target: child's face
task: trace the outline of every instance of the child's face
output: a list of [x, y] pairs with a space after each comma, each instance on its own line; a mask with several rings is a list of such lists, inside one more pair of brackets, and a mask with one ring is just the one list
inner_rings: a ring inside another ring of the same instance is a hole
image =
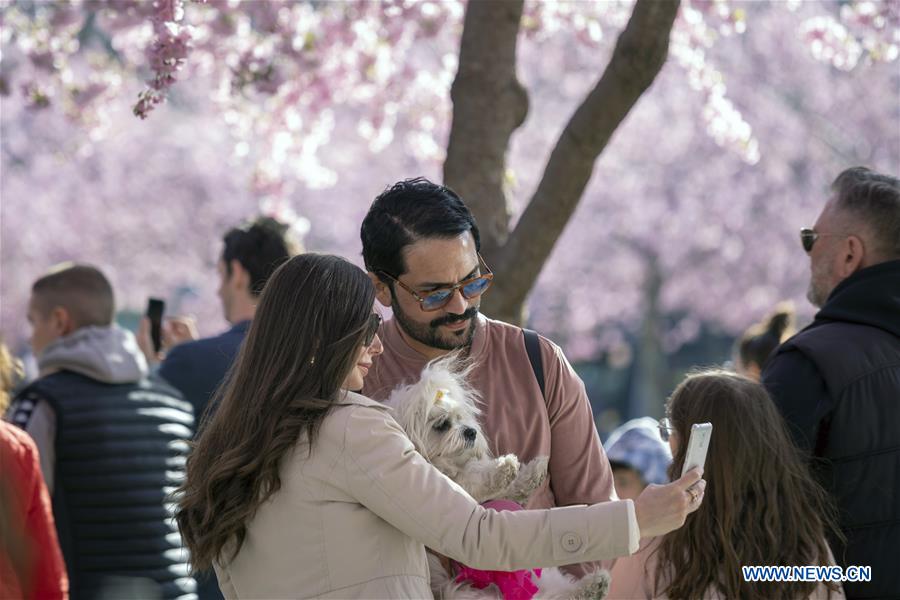
[[639, 473], [635, 469], [624, 467], [613, 467], [614, 484], [617, 494], [620, 499], [634, 499], [642, 492], [646, 485]]

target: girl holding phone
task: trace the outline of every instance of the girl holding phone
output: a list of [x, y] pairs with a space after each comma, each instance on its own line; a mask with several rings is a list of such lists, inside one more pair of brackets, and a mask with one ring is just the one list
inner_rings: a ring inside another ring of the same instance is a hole
[[844, 597], [840, 584], [809, 582], [748, 582], [743, 579], [741, 566], [796, 565], [835, 565], [825, 537], [834, 531], [834, 511], [825, 492], [813, 479], [800, 452], [793, 445], [780, 414], [763, 387], [750, 379], [727, 371], [707, 371], [688, 376], [674, 391], [667, 404], [668, 419], [661, 420], [660, 430], [670, 443], [674, 458], [669, 470], [670, 477], [680, 474], [686, 459], [688, 442], [693, 424], [712, 423], [712, 429], [704, 473], [707, 496], [699, 510], [689, 516], [684, 527], [646, 542], [637, 554], [615, 561], [609, 598], [738, 598], [754, 600]]

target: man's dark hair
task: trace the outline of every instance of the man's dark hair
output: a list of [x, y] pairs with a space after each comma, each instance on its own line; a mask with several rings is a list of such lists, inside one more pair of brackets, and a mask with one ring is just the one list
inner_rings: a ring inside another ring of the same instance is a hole
[[375, 199], [362, 223], [361, 234], [364, 261], [367, 269], [387, 283], [380, 272], [397, 277], [407, 272], [402, 253], [405, 247], [423, 238], [453, 238], [469, 231], [474, 239], [476, 250], [480, 250], [480, 234], [473, 216], [461, 199], [453, 190], [421, 177], [398, 182], [382, 193]]
[[854, 167], [845, 170], [833, 182], [832, 189], [836, 194], [836, 207], [862, 220], [871, 230], [874, 236], [875, 253], [886, 260], [900, 259], [900, 179], [887, 175], [880, 174], [864, 167]]
[[92, 326], [108, 326], [112, 324], [115, 312], [113, 290], [108, 280], [99, 269], [89, 265], [64, 263], [55, 267], [47, 274], [38, 279], [32, 286], [32, 293], [36, 307], [46, 316], [56, 307], [62, 307], [66, 309], [77, 328]]
[[259, 217], [243, 226], [231, 229], [224, 235], [224, 249], [222, 257], [228, 276], [232, 275], [231, 260], [237, 260], [250, 276], [251, 282], [250, 291], [253, 296], [258, 296], [261, 292], [272, 273], [298, 250], [297, 245], [288, 238], [289, 226], [269, 217]]

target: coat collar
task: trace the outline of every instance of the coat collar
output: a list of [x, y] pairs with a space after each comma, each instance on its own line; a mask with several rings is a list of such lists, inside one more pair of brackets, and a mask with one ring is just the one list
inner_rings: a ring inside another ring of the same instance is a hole
[[380, 402], [371, 399], [358, 393], [349, 391], [344, 391], [334, 404], [339, 405], [355, 405], [378, 408], [385, 410], [389, 410], [388, 406]]
[[879, 328], [900, 337], [900, 259], [877, 264], [860, 270], [851, 275], [836, 286], [808, 329], [820, 325], [824, 322], [839, 321], [856, 323]]

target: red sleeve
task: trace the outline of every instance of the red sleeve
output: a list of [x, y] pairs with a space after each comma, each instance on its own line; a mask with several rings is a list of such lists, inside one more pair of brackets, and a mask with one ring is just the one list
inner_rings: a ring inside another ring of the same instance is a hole
[[12, 484], [18, 488], [17, 492], [24, 502], [25, 522], [24, 534], [33, 545], [35, 561], [32, 580], [34, 585], [30, 597], [40, 600], [58, 600], [68, 598], [69, 585], [66, 569], [59, 546], [49, 493], [41, 475], [38, 450], [35, 444], [27, 434], [16, 431], [14, 435], [21, 450], [16, 453], [20, 477]]

